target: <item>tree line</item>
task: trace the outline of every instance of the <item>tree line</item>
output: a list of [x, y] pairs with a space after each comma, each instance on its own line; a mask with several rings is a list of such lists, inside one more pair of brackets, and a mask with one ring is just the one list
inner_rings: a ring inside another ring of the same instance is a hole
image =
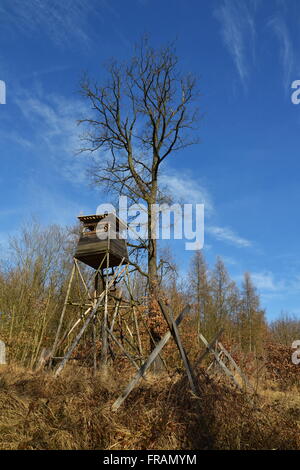
[[[64, 300], [72, 264], [72, 258], [77, 240], [77, 228], [54, 225], [43, 227], [37, 223], [30, 222], [20, 230], [19, 234], [11, 239], [7, 259], [2, 259], [0, 271], [0, 338], [8, 345], [8, 352], [11, 360], [31, 367], [35, 365], [43, 347], [49, 347], [53, 341]], [[265, 311], [262, 307], [258, 293], [249, 273], [245, 273], [240, 287], [231, 279], [224, 262], [219, 257], [211, 270], [208, 266], [201, 250], [195, 252], [191, 259], [189, 270], [185, 276], [179, 276], [171, 260], [170, 250], [164, 257], [169, 257], [168, 269], [162, 270], [159, 280], [159, 289], [176, 314], [187, 302], [192, 305], [190, 318], [195, 335], [200, 332], [210, 340], [220, 328], [224, 328], [226, 339], [243, 351], [255, 354], [262, 350], [266, 341], [272, 341], [290, 346], [294, 340], [300, 338], [300, 321], [286, 314], [279, 316], [277, 320], [268, 324]], [[147, 305], [147, 285], [144, 278], [136, 271], [133, 275], [134, 295]], [[74, 318], [79, 313], [74, 311]]]

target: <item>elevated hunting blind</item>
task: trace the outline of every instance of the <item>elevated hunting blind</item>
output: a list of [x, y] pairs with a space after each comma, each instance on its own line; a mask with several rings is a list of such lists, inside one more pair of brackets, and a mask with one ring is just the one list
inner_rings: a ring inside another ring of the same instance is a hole
[[[80, 350], [79, 344], [81, 340], [85, 340], [86, 344], [92, 343], [93, 366], [94, 372], [97, 368], [97, 363], [100, 362], [102, 366], [106, 364], [108, 355], [115, 356], [112, 350], [111, 340], [122, 350], [125, 357], [132, 359], [128, 352], [124, 350], [123, 343], [125, 336], [123, 324], [126, 317], [131, 315], [131, 301], [123, 297], [122, 288], [117, 289], [117, 284], [121, 282], [129, 288], [130, 281], [128, 270], [129, 261], [126, 240], [123, 236], [127, 225], [112, 213], [81, 216], [77, 217], [81, 224], [81, 231], [74, 257], [74, 261], [63, 307], [53, 345], [41, 362], [52, 367], [52, 360], [61, 360], [55, 374], [60, 373], [69, 359], [74, 359], [74, 352]], [[78, 260], [93, 268], [95, 272], [85, 272], [81, 270]], [[56, 356], [58, 350], [63, 356]], [[129, 330], [133, 325], [128, 324]], [[136, 320], [134, 316], [133, 327]], [[126, 297], [132, 298], [132, 294]], [[99, 352], [99, 341], [101, 346]]]
[[123, 264], [128, 263], [128, 256], [126, 240], [121, 237], [126, 229], [126, 225], [112, 213], [105, 214], [81, 216], [78, 217], [81, 224], [81, 232], [79, 241], [76, 249], [75, 258], [97, 270], [107, 255], [107, 263], [104, 263], [103, 268], [113, 267], [118, 266], [123, 259]]

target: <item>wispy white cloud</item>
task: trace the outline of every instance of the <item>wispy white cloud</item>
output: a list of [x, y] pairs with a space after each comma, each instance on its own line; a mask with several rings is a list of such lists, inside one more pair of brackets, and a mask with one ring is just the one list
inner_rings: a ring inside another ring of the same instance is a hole
[[32, 148], [32, 142], [24, 136], [23, 137], [19, 135], [19, 133], [13, 130], [1, 129], [0, 130], [0, 137], [1, 141], [8, 140], [24, 148]]
[[245, 87], [251, 65], [251, 60], [253, 63], [255, 56], [255, 39], [256, 35], [255, 20], [255, 12], [259, 4], [257, 1], [247, 2], [243, 0], [224, 0], [221, 4], [215, 11], [215, 15], [221, 24], [221, 32], [224, 43], [233, 60], [240, 78]]
[[[204, 204], [205, 216], [205, 220], [209, 220], [216, 214], [216, 210], [214, 206], [213, 199], [210, 193], [201, 182], [191, 175], [188, 171], [166, 168], [160, 179], [160, 182], [173, 201], [182, 203], [199, 204]], [[248, 247], [252, 246], [252, 242], [238, 235], [230, 228], [205, 224], [205, 231], [214, 238], [220, 241], [227, 242], [238, 247]]]
[[[37, 95], [33, 96], [29, 95], [25, 96], [23, 94], [22, 98], [16, 98], [16, 102], [25, 118], [27, 123], [31, 127], [32, 139], [31, 146], [34, 146], [35, 152], [41, 155], [43, 159], [47, 158], [49, 164], [67, 179], [75, 183], [83, 183], [86, 178], [87, 156], [76, 154], [80, 146], [79, 139], [80, 131], [76, 122], [85, 114], [87, 110], [84, 103], [78, 99], [68, 99], [62, 96], [54, 95], [50, 95], [42, 98]], [[28, 139], [18, 134], [17, 136], [11, 135], [11, 139], [15, 138], [16, 142], [24, 146], [28, 146]]]
[[204, 204], [206, 215], [210, 215], [214, 210], [214, 208], [211, 196], [205, 187], [186, 170], [177, 170], [166, 168], [160, 178], [160, 182], [173, 199], [177, 202], [196, 204]]
[[229, 256], [226, 256], [222, 255], [221, 257], [223, 261], [226, 265], [230, 265], [234, 266], [238, 264], [237, 260], [236, 260], [233, 258]]
[[229, 242], [229, 243], [238, 247], [248, 247], [252, 246], [252, 242], [247, 239], [242, 237], [238, 235], [231, 229], [226, 227], [210, 226], [206, 226], [206, 232], [215, 237], [217, 240]]
[[284, 87], [288, 90], [290, 86], [292, 79], [292, 72], [294, 67], [295, 59], [294, 47], [292, 41], [287, 25], [282, 17], [274, 17], [268, 22], [268, 26], [271, 28], [278, 40], [279, 44], [279, 51], [280, 59], [283, 70], [283, 77]]
[[[254, 284], [261, 293], [269, 298], [275, 298], [279, 296], [288, 295], [292, 295], [296, 294], [300, 292], [300, 275], [290, 276], [284, 278], [280, 278], [271, 271], [261, 271], [259, 272], [250, 272], [250, 274]], [[236, 278], [241, 283], [243, 279], [243, 276], [241, 275]]]
[[24, 80], [25, 79], [33, 79], [37, 80], [41, 77], [48, 75], [55, 74], [66, 71], [71, 68], [70, 65], [64, 65], [62, 66], [54, 66], [41, 69], [35, 70], [29, 73], [21, 75], [20, 78]]
[[104, 13], [107, 12], [115, 16], [118, 14], [113, 7], [104, 0], [32, 0], [28, 1], [20, 0], [2, 0], [0, 6], [1, 28], [12, 28], [20, 31], [26, 34], [32, 34], [38, 31], [46, 35], [57, 44], [61, 45], [72, 45], [72, 41], [77, 40], [83, 44], [88, 44], [90, 37], [89, 18], [96, 17], [98, 22], [104, 21]]
[[280, 290], [284, 287], [284, 283], [282, 282], [276, 282], [274, 278], [274, 274], [271, 272], [253, 272], [255, 273], [251, 273], [251, 276], [253, 281], [255, 285], [259, 290], [273, 292]]

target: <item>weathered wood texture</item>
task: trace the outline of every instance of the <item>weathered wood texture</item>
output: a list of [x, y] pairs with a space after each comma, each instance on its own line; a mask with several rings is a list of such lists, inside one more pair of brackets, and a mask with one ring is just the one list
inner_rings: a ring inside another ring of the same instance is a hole
[[196, 368], [206, 356], [210, 353], [210, 349], [213, 348], [220, 337], [223, 333], [224, 331], [223, 327], [215, 336], [213, 339], [207, 346], [200, 354], [196, 360], [194, 364], [195, 369]]
[[0, 340], [0, 365], [5, 365], [6, 363], [6, 349], [5, 344], [4, 342]]
[[81, 235], [76, 249], [75, 258], [92, 267], [97, 269], [108, 251], [109, 253], [109, 267], [114, 267], [119, 265], [121, 259], [124, 258], [123, 264], [128, 263], [128, 255], [126, 241], [122, 239], [110, 239], [102, 240], [98, 238], [96, 232], [89, 232], [91, 233]]
[[195, 395], [196, 393], [196, 383], [194, 374], [186, 352], [184, 347], [182, 344], [181, 340], [177, 326], [169, 309], [169, 308], [162, 303], [161, 300], [158, 300], [161, 310], [168, 325], [172, 335], [180, 353], [183, 363], [185, 367], [190, 385], [192, 390]]
[[245, 387], [247, 387], [253, 391], [254, 391], [254, 389], [252, 385], [249, 381], [246, 376], [235, 361], [231, 355], [226, 349], [220, 341], [217, 343], [219, 348], [220, 348], [223, 353], [227, 358], [236, 371], [240, 376], [242, 380]]
[[113, 214], [103, 214], [84, 216], [79, 216], [78, 218], [82, 225], [82, 230], [75, 254], [75, 258], [92, 267], [97, 269], [107, 253], [109, 252], [109, 265], [104, 267], [114, 267], [119, 265], [121, 259], [124, 258], [124, 264], [128, 263], [128, 255], [126, 239], [123, 239], [121, 233], [127, 228], [125, 224]]
[[207, 341], [204, 336], [200, 333], [199, 336], [205, 345], [214, 356], [217, 363], [228, 377], [232, 380], [237, 387], [241, 389], [241, 387], [240, 385], [235, 378], [233, 373], [228, 368], [219, 356], [219, 355], [216, 351]]

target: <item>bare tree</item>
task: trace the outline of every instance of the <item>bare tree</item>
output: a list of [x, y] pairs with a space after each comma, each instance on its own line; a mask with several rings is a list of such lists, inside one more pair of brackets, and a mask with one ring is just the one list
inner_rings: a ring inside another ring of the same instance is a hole
[[257, 290], [252, 281], [251, 276], [247, 271], [244, 275], [244, 280], [242, 286], [242, 300], [241, 305], [240, 320], [242, 331], [242, 336], [244, 348], [248, 347], [249, 352], [255, 352], [262, 342], [262, 337], [265, 327], [265, 313], [260, 304], [260, 298], [257, 292]]
[[[93, 152], [95, 156], [92, 174], [94, 182], [109, 189], [111, 195], [125, 195], [136, 203], [144, 202], [147, 208], [148, 238], [140, 243], [130, 243], [131, 248], [145, 250], [147, 254], [147, 269], [142, 271], [147, 277], [150, 295], [156, 294], [158, 278], [156, 230], [157, 232], [157, 218], [153, 216], [152, 205], [162, 202], [163, 192], [158, 180], [162, 166], [167, 157], [196, 142], [191, 133], [197, 120], [197, 110], [193, 103], [197, 97], [195, 79], [190, 75], [182, 75], [178, 70], [178, 60], [172, 45], [156, 50], [150, 47], [147, 39], [142, 39], [131, 60], [124, 64], [113, 62], [108, 68], [108, 80], [104, 85], [92, 84], [88, 78], [84, 78], [81, 87], [82, 94], [89, 100], [91, 107], [91, 115], [81, 120], [85, 125], [85, 132], [82, 136], [82, 151]], [[137, 269], [142, 269], [136, 264]]]
[[11, 238], [9, 243], [10, 263], [5, 270], [0, 269], [0, 336], [6, 343], [8, 347], [8, 356], [10, 361], [31, 367], [35, 365], [42, 347], [53, 341], [67, 286], [67, 281], [72, 264], [72, 254], [75, 242], [73, 234], [66, 228], [55, 225], [44, 227], [31, 218], [26, 224], [21, 227], [17, 235]]
[[189, 293], [192, 300], [192, 305], [194, 313], [197, 319], [198, 331], [205, 333], [204, 327], [208, 325], [208, 319], [211, 315], [212, 303], [210, 292], [208, 269], [203, 253], [200, 250], [195, 252], [191, 260], [189, 273], [188, 275]]

